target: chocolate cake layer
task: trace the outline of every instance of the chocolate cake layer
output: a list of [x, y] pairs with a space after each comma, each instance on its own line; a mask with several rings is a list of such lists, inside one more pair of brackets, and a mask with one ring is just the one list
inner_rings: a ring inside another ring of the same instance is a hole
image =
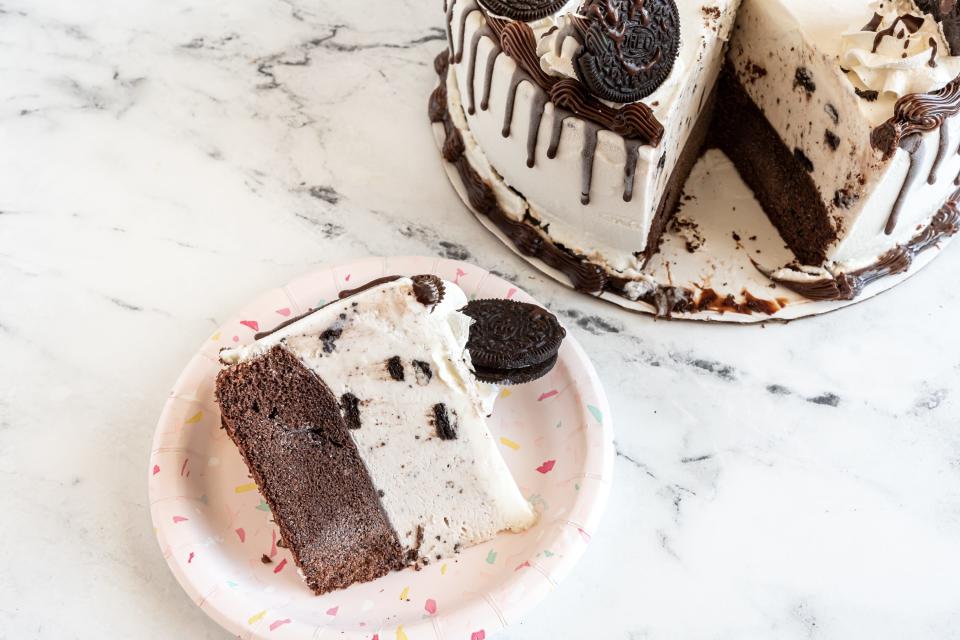
[[277, 346], [260, 358], [225, 369], [218, 377], [216, 391], [223, 418], [223, 426], [239, 449], [261, 493], [269, 505], [284, 542], [289, 547], [309, 587], [318, 595], [385, 575], [406, 565], [398, 538], [382, 508], [378, 494], [350, 434], [337, 399], [325, 383], [284, 348]]
[[743, 180], [748, 185], [785, 242], [803, 264], [819, 265], [825, 261], [828, 247], [838, 236], [831, 223], [827, 209], [810, 173], [808, 163], [802, 153], [789, 149], [761, 111], [746, 93], [729, 64], [721, 74], [718, 85], [718, 97], [711, 142], [732, 160]]

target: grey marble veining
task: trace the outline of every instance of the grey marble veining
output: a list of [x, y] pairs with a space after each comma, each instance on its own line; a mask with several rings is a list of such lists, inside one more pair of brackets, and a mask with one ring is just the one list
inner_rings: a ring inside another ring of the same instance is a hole
[[654, 321], [572, 293], [536, 274], [483, 230], [465, 210], [447, 183], [426, 120], [426, 100], [435, 80], [431, 60], [445, 46], [439, 0], [196, 2], [0, 0], [0, 379], [0, 638], [228, 637], [182, 593], [157, 550], [147, 510], [144, 473], [152, 432], [168, 388], [201, 340], [228, 314], [255, 295], [324, 262], [376, 254], [433, 254], [471, 261], [513, 280], [556, 310], [591, 354], [610, 395], [617, 431], [616, 483], [604, 525], [581, 564], [552, 596], [502, 638], [608, 638], [618, 640], [685, 638], [947, 638], [960, 626], [960, 337], [958, 333], [960, 248], [953, 247], [908, 283], [865, 304], [812, 320], [747, 328]]

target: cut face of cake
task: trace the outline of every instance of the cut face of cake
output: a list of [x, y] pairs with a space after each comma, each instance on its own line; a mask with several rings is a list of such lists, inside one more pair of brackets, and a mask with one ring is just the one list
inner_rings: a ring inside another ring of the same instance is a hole
[[756, 265], [771, 279], [814, 299], [850, 299], [876, 277], [906, 270], [916, 254], [957, 230], [955, 199], [960, 168], [960, 8], [954, 0], [846, 0], [824, 5], [807, 0], [578, 0], [562, 3], [535, 3], [504, 0], [444, 0], [449, 49], [436, 60], [441, 83], [430, 100], [430, 117], [445, 128], [444, 158], [457, 168], [473, 207], [490, 218], [523, 251], [566, 273], [577, 288], [589, 292], [608, 291], [654, 304], [665, 313], [696, 310], [701, 292], [664, 289], [643, 272], [673, 214], [692, 167], [705, 147], [716, 146], [729, 156], [797, 260], [787, 265]]
[[[910, 0], [849, 0], [833, 4], [829, 11], [806, 0], [743, 0], [730, 50], [731, 74], [724, 80], [716, 126], [723, 150], [729, 154], [798, 259], [797, 263], [772, 274], [776, 280], [813, 297], [839, 298], [855, 296], [866, 280], [883, 270], [907, 268], [918, 243], [930, 243], [927, 231], [942, 236], [944, 215], [936, 216], [960, 183], [960, 80], [960, 63], [944, 33], [944, 25]], [[756, 138], [769, 138], [770, 144], [757, 149]]]
[[484, 422], [496, 390], [475, 380], [466, 348], [472, 319], [458, 311], [468, 303], [460, 288], [433, 276], [392, 278], [377, 282], [258, 338], [252, 345], [221, 352], [227, 366], [218, 377], [217, 396], [227, 433], [237, 445], [309, 587], [320, 594], [410, 566], [420, 567], [508, 531], [520, 532], [533, 525], [537, 517], [510, 474]]

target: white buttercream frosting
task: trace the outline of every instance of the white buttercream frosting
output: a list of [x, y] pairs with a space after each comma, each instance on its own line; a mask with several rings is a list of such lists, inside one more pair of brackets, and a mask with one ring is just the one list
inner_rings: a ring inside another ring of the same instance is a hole
[[[940, 89], [960, 74], [960, 57], [950, 55], [950, 48], [945, 39], [940, 24], [931, 16], [920, 11], [911, 0], [881, 0], [872, 4], [871, 9], [882, 19], [875, 30], [864, 29], [864, 25], [855, 25], [842, 36], [841, 64], [867, 89], [900, 97], [914, 93], [925, 93]], [[903, 17], [922, 19], [922, 23], [915, 32], [911, 24], [903, 21]], [[882, 33], [892, 27], [893, 31], [888, 36]]]
[[577, 39], [570, 34], [569, 29], [573, 27], [574, 14], [568, 13], [555, 16], [552, 27], [539, 39], [537, 53], [540, 59], [540, 64], [543, 71], [549, 75], [557, 77], [576, 78], [574, 60], [579, 51], [581, 46]]
[[[221, 359], [228, 363], [243, 362], [259, 357], [278, 345], [295, 355], [305, 366], [317, 374], [338, 398], [349, 392], [359, 398], [361, 427], [349, 432], [381, 498], [381, 502], [405, 552], [415, 549], [421, 559], [451, 556], [457, 549], [486, 541], [502, 530], [522, 531], [532, 525], [537, 517], [513, 480], [485, 423], [495, 389], [476, 382], [466, 347], [471, 319], [459, 311], [468, 301], [459, 286], [446, 281], [444, 299], [432, 309], [416, 301], [411, 278], [400, 278], [327, 306], [250, 345], [222, 352]], [[456, 439], [440, 439], [432, 412], [436, 404], [443, 404], [457, 427]], [[404, 371], [404, 381], [394, 380], [388, 372], [386, 361], [398, 356]], [[322, 334], [332, 327], [341, 332], [332, 347]], [[432, 375], [426, 375], [413, 362], [428, 362]]]

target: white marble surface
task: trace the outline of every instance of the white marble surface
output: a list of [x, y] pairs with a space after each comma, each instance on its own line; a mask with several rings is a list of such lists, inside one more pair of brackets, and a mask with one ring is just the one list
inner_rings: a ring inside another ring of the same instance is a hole
[[579, 567], [551, 598], [502, 638], [605, 638], [625, 640], [683, 638], [956, 638], [960, 624], [960, 339], [956, 327], [960, 247], [955, 246], [906, 285], [846, 311], [788, 325], [743, 328], [657, 322], [573, 294], [537, 275], [480, 228], [447, 185], [425, 116], [434, 56], [443, 46], [439, 0], [262, 0], [190, 2], [182, 0], [0, 0], [0, 542], [0, 638], [226, 638], [181, 591], [161, 557], [150, 527], [144, 473], [154, 426], [168, 389], [191, 354], [217, 323], [253, 296], [324, 262], [376, 254], [435, 254], [471, 260], [513, 279], [563, 315], [594, 358], [610, 396], [618, 433], [617, 481], [603, 528]]

